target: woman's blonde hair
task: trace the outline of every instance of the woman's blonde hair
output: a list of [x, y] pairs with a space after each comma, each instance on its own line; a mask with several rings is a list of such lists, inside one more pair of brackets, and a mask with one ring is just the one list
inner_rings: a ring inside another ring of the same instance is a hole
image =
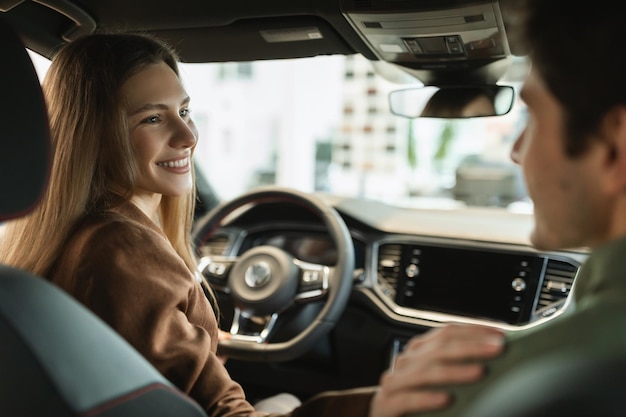
[[[110, 34], [91, 34], [67, 44], [55, 55], [43, 83], [43, 88], [48, 107], [52, 141], [53, 159], [48, 189], [37, 209], [29, 216], [6, 224], [4, 234], [0, 244], [0, 257], [8, 264], [45, 276], [53, 265], [66, 240], [78, 222], [87, 214], [112, 208], [129, 200], [133, 194], [137, 175], [133, 150], [130, 140], [125, 104], [120, 93], [121, 86], [128, 78], [150, 64], [165, 62], [179, 76], [177, 54], [166, 44], [146, 34]], [[161, 226], [175, 249], [193, 272], [196, 268], [196, 260], [189, 240], [195, 199], [195, 190], [183, 197], [163, 196], [160, 207]]]

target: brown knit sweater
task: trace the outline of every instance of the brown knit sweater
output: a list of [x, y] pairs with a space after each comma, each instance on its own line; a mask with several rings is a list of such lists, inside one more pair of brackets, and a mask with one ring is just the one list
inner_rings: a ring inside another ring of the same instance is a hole
[[[63, 253], [48, 276], [50, 280], [71, 294], [109, 324], [143, 355], [168, 379], [200, 404], [211, 417], [228, 417], [235, 416], [258, 417], [266, 414], [254, 410], [246, 400], [240, 385], [233, 381], [216, 355], [218, 326], [214, 313], [199, 283], [156, 224], [130, 202], [120, 207], [100, 215], [87, 218], [70, 238]], [[288, 416], [294, 417], [323, 416], [366, 417], [373, 388], [357, 390], [325, 393], [306, 402]]]

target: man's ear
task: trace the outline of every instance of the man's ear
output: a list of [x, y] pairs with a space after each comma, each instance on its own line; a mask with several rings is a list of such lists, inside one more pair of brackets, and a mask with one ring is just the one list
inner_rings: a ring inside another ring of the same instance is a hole
[[626, 191], [626, 105], [616, 106], [606, 113], [600, 127], [600, 132], [602, 140], [607, 146], [607, 151], [606, 166], [610, 188], [620, 192]]

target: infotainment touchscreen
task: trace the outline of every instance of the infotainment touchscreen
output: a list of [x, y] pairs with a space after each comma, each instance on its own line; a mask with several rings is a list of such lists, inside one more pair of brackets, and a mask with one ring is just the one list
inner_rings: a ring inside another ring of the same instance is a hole
[[397, 284], [395, 301], [398, 305], [415, 309], [454, 314], [518, 324], [529, 320], [538, 289], [542, 272], [545, 267], [545, 258], [528, 253], [524, 254], [422, 245], [406, 245], [397, 245], [400, 255], [396, 266], [397, 274]]

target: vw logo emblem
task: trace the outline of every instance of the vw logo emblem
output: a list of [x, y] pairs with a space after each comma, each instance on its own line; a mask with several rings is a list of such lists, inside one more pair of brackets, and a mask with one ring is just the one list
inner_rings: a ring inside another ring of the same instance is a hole
[[262, 262], [257, 262], [247, 268], [244, 275], [245, 281], [248, 286], [252, 288], [256, 288], [261, 287], [268, 283], [271, 277], [271, 269], [268, 263], [260, 261]]

